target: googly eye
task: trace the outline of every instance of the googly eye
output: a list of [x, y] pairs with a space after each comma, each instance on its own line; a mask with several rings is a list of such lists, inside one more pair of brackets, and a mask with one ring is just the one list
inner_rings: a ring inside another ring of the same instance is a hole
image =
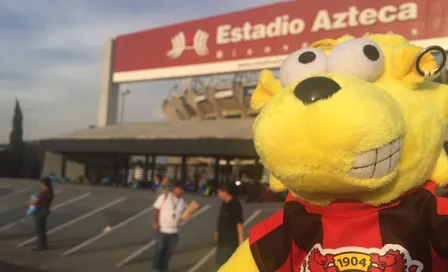
[[367, 81], [374, 81], [383, 71], [385, 62], [383, 53], [380, 47], [374, 42], [365, 38], [358, 38], [360, 39], [349, 40], [341, 43], [332, 50], [328, 58], [328, 71], [334, 73], [339, 73], [348, 74]]
[[319, 73], [323, 73], [327, 71], [327, 55], [322, 51], [318, 49], [314, 48], [303, 48], [288, 56], [284, 61], [281, 66], [279, 74], [279, 78], [281, 83], [284, 88], [310, 75]]

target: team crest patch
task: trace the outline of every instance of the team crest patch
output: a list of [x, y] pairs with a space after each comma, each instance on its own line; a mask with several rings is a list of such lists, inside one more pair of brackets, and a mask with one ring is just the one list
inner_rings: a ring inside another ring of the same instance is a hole
[[413, 260], [406, 249], [399, 245], [389, 244], [380, 249], [374, 248], [348, 247], [333, 249], [323, 249], [320, 244], [316, 244], [306, 257], [301, 268], [300, 272], [384, 272], [421, 272], [425, 266], [419, 261]]

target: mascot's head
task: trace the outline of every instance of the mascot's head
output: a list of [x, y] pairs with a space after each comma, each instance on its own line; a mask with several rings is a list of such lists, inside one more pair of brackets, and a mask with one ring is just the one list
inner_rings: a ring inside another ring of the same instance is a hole
[[284, 186], [294, 195], [317, 205], [326, 205], [335, 201], [361, 201], [375, 205], [390, 202], [406, 192], [421, 185], [431, 177], [441, 184], [448, 180], [448, 165], [443, 148], [444, 133], [448, 118], [448, 87], [430, 81], [441, 68], [433, 55], [422, 48], [411, 44], [399, 35], [370, 35], [356, 39], [350, 36], [345, 36], [337, 40], [321, 40], [288, 56], [281, 66], [278, 80], [267, 70], [262, 72], [259, 84], [252, 97], [252, 107], [261, 109], [253, 128], [255, 145], [265, 167], [270, 171], [273, 184]]

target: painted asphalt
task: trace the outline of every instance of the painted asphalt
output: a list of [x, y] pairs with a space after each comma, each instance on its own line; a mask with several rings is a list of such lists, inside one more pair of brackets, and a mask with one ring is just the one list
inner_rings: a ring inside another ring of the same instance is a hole
[[[156, 195], [145, 190], [137, 191], [128, 189], [59, 184], [55, 186], [56, 195], [48, 222], [48, 235], [50, 250], [41, 254], [31, 251], [35, 244], [33, 219], [25, 216], [26, 209], [24, 202], [30, 195], [38, 190], [38, 181], [0, 179], [0, 271], [37, 272], [41, 271], [56, 272], [78, 272], [116, 271], [137, 272], [150, 271], [152, 263], [154, 233], [151, 228], [152, 211], [151, 207]], [[214, 264], [214, 245], [213, 234], [215, 230], [220, 203], [218, 199], [186, 194], [186, 200], [196, 200], [201, 206], [195, 217], [181, 227], [180, 238], [170, 265], [170, 272], [202, 272], [216, 271]], [[251, 226], [276, 212], [281, 207], [281, 203], [257, 204], [243, 204], [246, 236]], [[15, 264], [19, 264], [39, 270], [13, 266]], [[104, 233], [105, 227], [109, 227], [109, 231]]]

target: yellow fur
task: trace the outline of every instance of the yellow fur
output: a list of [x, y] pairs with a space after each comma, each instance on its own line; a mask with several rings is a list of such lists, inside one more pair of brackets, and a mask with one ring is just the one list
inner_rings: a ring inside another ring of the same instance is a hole
[[[373, 84], [351, 77], [333, 74], [328, 76], [340, 84], [343, 89], [330, 99], [317, 103], [311, 107], [306, 106], [293, 95], [294, 86], [287, 87], [273, 97], [263, 108], [256, 120], [254, 126], [254, 140], [256, 148], [265, 165], [277, 179], [281, 180], [291, 192], [317, 205], [326, 205], [338, 198], [341, 194], [345, 195], [357, 192], [355, 198], [361, 196], [360, 192], [368, 194], [376, 189], [389, 183], [397, 173], [395, 171], [384, 177], [374, 180], [355, 180], [346, 176], [345, 172], [351, 168], [354, 155], [363, 151], [379, 147], [388, 142], [404, 134], [404, 119], [396, 102], [380, 88]], [[388, 133], [379, 133], [375, 138], [372, 134], [372, 127]], [[294, 120], [293, 126], [289, 121]], [[344, 110], [340, 110], [343, 104]]]
[[[255, 145], [266, 167], [272, 172], [271, 185], [276, 191], [289, 189], [297, 195], [317, 205], [326, 205], [340, 198], [359, 200], [375, 205], [389, 202], [405, 192], [420, 185], [431, 177], [440, 184], [448, 183], [448, 160], [445, 156], [433, 154], [442, 154], [443, 132], [448, 116], [447, 112], [448, 86], [427, 82], [416, 72], [415, 65], [417, 55], [423, 48], [412, 45], [399, 35], [382, 35], [377, 34], [365, 36], [378, 43], [384, 52], [386, 63], [384, 71], [378, 80], [372, 83], [339, 75], [324, 75], [336, 80], [343, 88], [334, 98], [318, 103], [312, 107], [305, 106], [292, 95], [294, 86], [285, 87], [280, 93], [276, 88], [275, 96], [270, 95], [257, 100], [260, 108], [264, 106], [254, 125]], [[402, 152], [401, 166], [387, 176], [377, 179], [357, 180], [348, 177], [344, 174], [350, 169], [354, 156], [358, 153], [381, 146], [401, 135], [405, 136]], [[350, 36], [345, 36], [337, 40], [322, 40], [311, 45], [328, 53], [339, 43], [354, 38]], [[422, 61], [422, 68], [428, 70], [434, 69], [437, 64], [431, 55], [427, 54]], [[273, 79], [265, 76], [259, 82], [273, 81]], [[254, 97], [262, 98], [256, 90]], [[421, 163], [421, 157], [427, 158]], [[264, 70], [263, 75], [270, 74]], [[411, 184], [405, 180], [413, 180]]]
[[[419, 92], [419, 96], [431, 101], [437, 113], [433, 116], [440, 119], [440, 124], [444, 129], [447, 125], [448, 117], [448, 85], [443, 85], [429, 81], [425, 81], [417, 72], [415, 66], [416, 58], [417, 54], [423, 50], [423, 48], [410, 44], [402, 37], [398, 35], [371, 35], [366, 37], [378, 43], [382, 48], [387, 58], [392, 59], [386, 64], [385, 75], [376, 82], [381, 86], [387, 86], [388, 82], [387, 80], [388, 76], [394, 79], [397, 79], [410, 88], [415, 92]], [[429, 178], [431, 180], [442, 186], [448, 184], [448, 158], [442, 145], [440, 147], [440, 154], [437, 159], [434, 169]], [[438, 64], [430, 54], [426, 54], [420, 62], [423, 70], [432, 70], [436, 68]], [[440, 137], [444, 137], [444, 134], [440, 135], [427, 135], [435, 139], [428, 139], [428, 143], [441, 143]], [[397, 59], [396, 62], [391, 60]]]
[[272, 175], [270, 175], [269, 179], [269, 183], [271, 190], [273, 190], [275, 192], [280, 192], [287, 191], [287, 189], [285, 185], [280, 181]]
[[217, 271], [220, 272], [240, 272], [238, 271], [245, 272], [257, 272], [259, 271], [255, 262], [252, 256], [250, 249], [249, 241], [247, 240], [243, 242], [243, 243], [232, 256], [231, 261], [228, 262]]
[[278, 79], [275, 78], [271, 71], [267, 70], [263, 70], [260, 74], [259, 82], [251, 98], [251, 107], [257, 110], [261, 108], [266, 102], [270, 100], [272, 96], [281, 90], [281, 85]]
[[[281, 89], [280, 84], [269, 71], [263, 71], [257, 88], [253, 95], [252, 102], [253, 106], [261, 110], [255, 121], [253, 128], [255, 147], [264, 165], [271, 173], [271, 187], [281, 190], [288, 189], [296, 196], [316, 205], [324, 206], [339, 200], [360, 201], [373, 205], [380, 205], [391, 202], [410, 190], [420, 186], [430, 179], [441, 185], [448, 184], [448, 159], [443, 147], [445, 129], [448, 123], [448, 86], [431, 82], [418, 74], [415, 68], [416, 58], [423, 48], [411, 44], [401, 36], [390, 34], [385, 35], [375, 34], [364, 36], [378, 44], [384, 53], [385, 65], [381, 75], [372, 83], [345, 74], [326, 73], [311, 75], [326, 77], [335, 81], [342, 87], [337, 93], [329, 98], [306, 106], [293, 95], [296, 85], [304, 78], [292, 85]], [[391, 173], [379, 178], [357, 179], [346, 175], [351, 169], [357, 154], [381, 147], [398, 137], [404, 137], [399, 164]], [[257, 271], [247, 240], [219, 272], [245, 271]], [[311, 44], [328, 54], [341, 43], [354, 38], [349, 35], [336, 40], [327, 39]], [[421, 60], [421, 67], [425, 70], [431, 70], [438, 66], [432, 55], [428, 54]]]
[[[281, 89], [281, 85], [278, 79], [276, 79], [270, 70], [263, 70], [260, 74], [260, 79], [258, 84], [251, 98], [251, 107], [258, 110], [268, 101], [269, 101], [274, 94], [278, 93]], [[281, 182], [271, 175], [270, 176], [270, 187], [273, 191], [278, 192], [286, 191], [288, 189]]]
[[434, 181], [436, 183], [441, 186], [444, 186], [448, 184], [448, 158], [446, 153], [445, 150], [442, 150], [437, 160], [436, 165], [432, 173], [431, 172], [430, 180]]

